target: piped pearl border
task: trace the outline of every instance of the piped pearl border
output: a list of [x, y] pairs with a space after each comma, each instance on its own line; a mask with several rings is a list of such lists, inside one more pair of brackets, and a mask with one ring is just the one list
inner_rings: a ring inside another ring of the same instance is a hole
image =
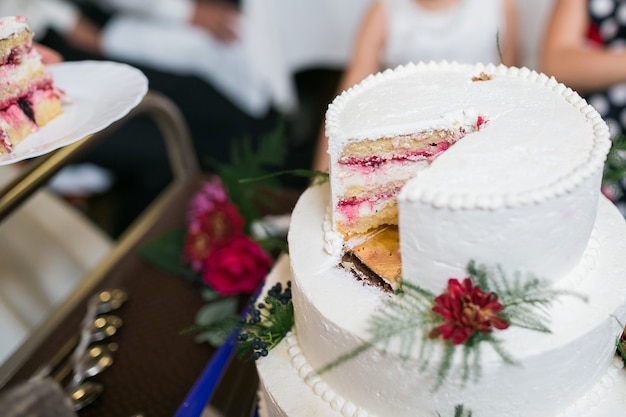
[[287, 350], [292, 367], [296, 370], [299, 376], [312, 391], [317, 396], [326, 402], [331, 409], [345, 417], [374, 417], [376, 416], [359, 407], [352, 402], [345, 399], [326, 384], [319, 375], [317, 375], [306, 359], [300, 348], [294, 328], [294, 330], [286, 336], [285, 341], [287, 344]]
[[[326, 402], [331, 409], [344, 417], [377, 417], [336, 393], [313, 369], [302, 352], [294, 328], [285, 338], [290, 364], [296, 371], [298, 375], [317, 397]], [[619, 372], [624, 372], [624, 362], [617, 354], [613, 359], [611, 364], [602, 378], [595, 384], [593, 388], [577, 401], [569, 406], [563, 411], [558, 413], [555, 417], [586, 417], [589, 411], [595, 407], [604, 399], [613, 388]]]

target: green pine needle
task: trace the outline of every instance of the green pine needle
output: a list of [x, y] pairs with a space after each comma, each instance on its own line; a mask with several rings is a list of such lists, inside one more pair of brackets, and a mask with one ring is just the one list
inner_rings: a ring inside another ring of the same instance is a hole
[[458, 405], [456, 406], [455, 407], [455, 417], [472, 417], [472, 413], [469, 409], [466, 414], [463, 405]]
[[174, 274], [183, 275], [189, 275], [189, 268], [184, 262], [181, 255], [181, 249], [184, 243], [185, 230], [174, 230], [165, 233], [150, 241], [144, 244], [139, 248], [138, 252], [141, 257], [149, 263], [163, 270]]
[[[456, 405], [455, 408], [455, 412], [454, 417], [472, 417], [472, 413], [469, 409], [466, 414], [463, 405]], [[437, 412], [436, 414], [438, 417], [442, 417], [440, 413]]]
[[278, 189], [278, 183], [268, 176], [262, 184], [257, 182], [246, 184], [241, 184], [241, 179], [246, 178], [265, 177], [271, 169], [281, 166], [285, 163], [287, 156], [287, 148], [286, 137], [284, 133], [284, 127], [281, 122], [274, 130], [261, 138], [255, 150], [249, 137], [232, 143], [230, 162], [225, 163], [209, 158], [208, 163], [221, 179], [229, 194], [230, 199], [239, 209], [247, 225], [261, 216], [253, 202], [257, 201], [257, 197], [264, 194], [260, 189]]
[[264, 181], [286, 175], [290, 175], [307, 178], [313, 179], [316, 181], [326, 182], [329, 178], [329, 174], [327, 172], [311, 170], [297, 169], [287, 170], [279, 171], [271, 173], [257, 177], [251, 178], [242, 178], [239, 182], [242, 184], [247, 184], [255, 182]]

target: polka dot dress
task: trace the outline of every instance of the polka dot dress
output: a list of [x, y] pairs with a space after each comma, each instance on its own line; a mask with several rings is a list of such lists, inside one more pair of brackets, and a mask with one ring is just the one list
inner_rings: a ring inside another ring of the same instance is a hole
[[[590, 19], [590, 24], [588, 35], [590, 42], [602, 45], [610, 49], [626, 48], [626, 0], [588, 0], [588, 11]], [[599, 92], [588, 95], [586, 99], [602, 116], [609, 126], [612, 139], [626, 133], [626, 83], [621, 83], [613, 86], [603, 92]], [[626, 179], [622, 179], [619, 184], [615, 184], [616, 203], [622, 214], [626, 215]]]

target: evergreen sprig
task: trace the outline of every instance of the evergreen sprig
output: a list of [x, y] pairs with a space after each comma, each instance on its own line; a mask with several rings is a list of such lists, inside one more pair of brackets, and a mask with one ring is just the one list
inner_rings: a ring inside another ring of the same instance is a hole
[[[287, 156], [287, 142], [282, 122], [271, 132], [265, 135], [260, 139], [255, 150], [251, 138], [244, 138], [231, 144], [230, 151], [230, 163], [223, 163], [217, 160], [209, 158], [208, 163], [221, 179], [229, 194], [230, 199], [237, 207], [249, 226], [252, 221], [261, 217], [256, 204], [250, 204], [255, 201], [271, 205], [271, 199], [265, 198], [268, 190], [277, 190], [278, 184], [273, 176], [267, 176], [268, 170], [283, 165]], [[241, 180], [245, 178], [257, 178], [263, 177], [266, 181], [260, 182], [249, 182], [243, 185]]]
[[245, 220], [248, 228], [254, 220], [261, 218], [258, 206], [273, 207], [275, 194], [279, 189], [278, 177], [289, 175], [297, 177], [309, 178], [312, 185], [319, 185], [328, 181], [329, 176], [327, 172], [302, 169], [284, 170], [276, 171], [277, 167], [284, 166], [287, 158], [288, 149], [284, 126], [281, 122], [274, 130], [260, 138], [256, 149], [251, 138], [244, 138], [231, 144], [229, 163], [224, 163], [209, 157], [207, 162], [211, 168], [221, 179], [229, 194], [230, 199], [238, 208]]
[[[439, 358], [436, 367], [436, 376], [432, 390], [437, 391], [449, 375], [454, 363], [454, 358], [460, 351], [461, 359], [460, 364], [463, 384], [469, 380], [478, 381], [481, 375], [481, 355], [483, 346], [490, 345], [505, 363], [516, 364], [515, 359], [504, 347], [502, 342], [492, 333], [474, 332], [463, 345], [454, 345], [449, 341], [430, 337], [431, 330], [442, 324], [443, 317], [432, 311], [436, 295], [420, 287], [403, 281], [402, 288], [396, 292], [396, 297], [389, 298], [384, 306], [371, 317], [368, 325], [369, 339], [361, 345], [337, 358], [317, 371], [319, 375], [353, 358], [375, 346], [386, 352], [392, 343], [397, 347], [400, 359], [408, 359], [418, 344], [417, 358], [421, 371], [431, 367], [433, 358]], [[478, 267], [472, 260], [466, 268], [474, 286], [479, 286], [483, 292], [495, 292], [498, 296], [498, 300], [505, 308], [499, 315], [511, 325], [542, 332], [550, 332], [548, 310], [557, 296], [566, 295], [574, 295], [585, 298], [571, 292], [555, 289], [546, 281], [529, 274], [523, 278], [521, 274], [515, 274], [514, 279], [510, 281], [501, 268], [489, 269], [483, 266]]]
[[470, 261], [467, 267], [467, 271], [473, 282], [477, 284], [483, 291], [498, 293], [498, 301], [504, 306], [504, 310], [500, 315], [508, 321], [511, 325], [545, 333], [549, 333], [549, 310], [556, 298], [563, 295], [571, 295], [587, 301], [586, 297], [571, 291], [554, 288], [549, 281], [540, 279], [532, 274], [528, 274], [524, 277], [519, 273], [515, 273], [513, 279], [508, 279], [502, 268], [498, 267], [490, 271], [484, 266], [477, 267], [474, 261]]

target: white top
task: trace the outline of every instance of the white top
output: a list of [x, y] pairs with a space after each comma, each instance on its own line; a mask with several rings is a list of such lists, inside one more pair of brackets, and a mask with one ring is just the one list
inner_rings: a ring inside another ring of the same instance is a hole
[[391, 68], [411, 62], [448, 60], [464, 63], [500, 63], [497, 45], [498, 33], [504, 34], [504, 13], [502, 0], [462, 0], [459, 5], [443, 11], [428, 11], [412, 0], [380, 0], [384, 7], [387, 17], [387, 38], [382, 60], [387, 67]]

